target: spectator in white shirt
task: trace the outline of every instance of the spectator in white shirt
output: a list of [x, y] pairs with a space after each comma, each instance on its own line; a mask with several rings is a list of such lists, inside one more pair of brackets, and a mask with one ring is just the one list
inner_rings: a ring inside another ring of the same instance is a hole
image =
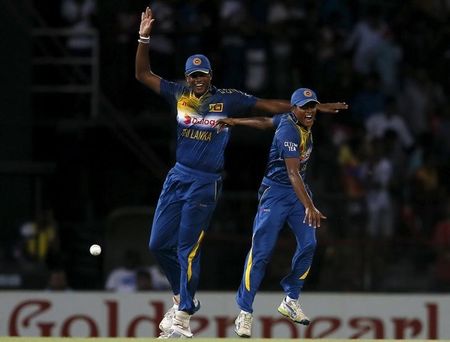
[[406, 150], [410, 150], [414, 143], [414, 139], [405, 122], [402, 116], [400, 116], [397, 112], [396, 102], [394, 98], [389, 98], [386, 102], [385, 109], [383, 112], [376, 113], [369, 117], [365, 123], [368, 140], [379, 139], [384, 137], [386, 133], [390, 130], [395, 132], [404, 149]]

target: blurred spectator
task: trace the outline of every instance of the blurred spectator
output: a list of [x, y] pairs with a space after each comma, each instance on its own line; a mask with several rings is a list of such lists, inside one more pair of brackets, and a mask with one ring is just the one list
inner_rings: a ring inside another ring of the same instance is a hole
[[[177, 33], [182, 32], [182, 34], [177, 34], [177, 39], [176, 43], [177, 49], [177, 53], [180, 57], [180, 60], [184, 60], [187, 56], [198, 53], [208, 53], [203, 50], [207, 47], [206, 40], [206, 36], [212, 25], [212, 21], [214, 12], [208, 11], [213, 4], [211, 1], [199, 0], [178, 2], [178, 4], [176, 13]], [[159, 15], [155, 12], [156, 17]]]
[[119, 266], [111, 271], [106, 280], [105, 289], [110, 291], [121, 292], [134, 292], [136, 289], [136, 271], [140, 264], [140, 255], [136, 252], [131, 250], [127, 250], [124, 254], [123, 261], [123, 265]]
[[427, 94], [423, 90], [417, 75], [416, 75], [414, 71], [405, 79], [400, 97], [401, 107], [400, 106], [401, 112], [405, 119], [412, 133], [417, 137], [423, 134], [428, 130], [429, 124], [427, 120], [427, 100], [428, 102]]
[[67, 291], [72, 289], [68, 285], [66, 272], [62, 269], [54, 269], [50, 271], [46, 290], [51, 291]]
[[[267, 43], [268, 39], [267, 35], [268, 29], [267, 20], [268, 2], [263, 1], [257, 2], [246, 2], [246, 15], [244, 27], [245, 27], [244, 35], [246, 42], [246, 52], [245, 61], [246, 65], [245, 84], [245, 88], [251, 92], [257, 94], [263, 94], [267, 89], [269, 78], [268, 72], [269, 64], [269, 58], [267, 49], [268, 45]], [[289, 74], [286, 69], [283, 74]], [[291, 90], [291, 89], [288, 90], [288, 94]]]
[[72, 28], [74, 33], [67, 39], [67, 46], [74, 55], [81, 56], [86, 56], [91, 54], [94, 42], [93, 37], [88, 34], [89, 30], [94, 28], [93, 19], [96, 12], [96, 0], [62, 0], [61, 9], [61, 14], [67, 25]]
[[352, 114], [352, 124], [354, 125], [359, 124], [364, 125], [367, 120], [373, 115], [384, 110], [385, 106], [386, 96], [381, 90], [379, 77], [377, 73], [372, 73], [364, 77], [360, 76], [356, 78], [354, 95], [350, 102], [350, 110]]
[[275, 97], [283, 98], [287, 94], [291, 92], [294, 87], [294, 72], [292, 72], [293, 65], [292, 60], [294, 51], [292, 42], [296, 40], [290, 27], [299, 20], [304, 18], [305, 14], [296, 3], [288, 0], [277, 0], [270, 2], [268, 13], [267, 26], [270, 39], [271, 67], [272, 82], [271, 89]]
[[343, 192], [346, 200], [343, 209], [346, 217], [345, 228], [340, 228], [343, 236], [350, 237], [361, 237], [365, 236], [365, 232], [360, 228], [366, 226], [366, 189], [363, 175], [366, 156], [364, 152], [364, 146], [363, 141], [354, 137], [347, 142], [340, 144], [338, 155], [338, 159], [340, 167], [340, 174]]
[[35, 262], [45, 264], [49, 267], [60, 266], [61, 260], [61, 256], [60, 243], [57, 224], [53, 216], [53, 210], [48, 210], [41, 213], [41, 215], [35, 221], [28, 222], [22, 225], [20, 229], [20, 235], [21, 235], [18, 247], [15, 253], [17, 258], [22, 261], [29, 262]]
[[368, 160], [362, 165], [362, 176], [367, 190], [366, 195], [366, 201], [368, 212], [367, 233], [369, 238], [391, 238], [394, 232], [394, 215], [393, 204], [391, 200], [390, 187], [392, 179], [392, 164], [384, 155], [382, 139], [372, 140], [368, 147]]
[[151, 275], [149, 271], [144, 269], [138, 269], [136, 273], [136, 291], [147, 291], [154, 290]]
[[428, 114], [434, 111], [439, 111], [445, 108], [444, 92], [442, 86], [432, 81], [426, 71], [422, 69], [410, 71], [404, 81], [404, 85], [400, 95], [399, 103], [401, 103], [400, 112], [408, 125], [412, 133], [417, 137], [425, 133], [430, 130], [431, 120]]
[[374, 66], [374, 71], [378, 73], [381, 81], [382, 88], [385, 94], [392, 94], [398, 90], [400, 78], [399, 71], [399, 67], [402, 57], [402, 50], [395, 38], [395, 33], [392, 31], [386, 31], [375, 53]]
[[382, 139], [384, 143], [385, 156], [390, 162], [392, 166], [391, 191], [393, 198], [394, 211], [396, 211], [398, 202], [406, 197], [406, 193], [405, 191], [408, 180], [405, 176], [408, 171], [408, 162], [411, 155], [412, 148], [409, 150], [405, 150], [402, 145], [396, 131], [389, 129], [385, 133]]
[[243, 1], [237, 0], [226, 0], [221, 3], [219, 10], [220, 29], [222, 33], [220, 37], [221, 41], [220, 46], [223, 78], [221, 86], [225, 88], [235, 88], [240, 89], [244, 88], [246, 76], [246, 49], [245, 32], [248, 19], [246, 9]]
[[[343, 80], [341, 78], [342, 76], [339, 70], [339, 58], [338, 60], [339, 43], [336, 32], [334, 32], [330, 26], [324, 26], [319, 32], [317, 47], [317, 62], [315, 75], [315, 79], [323, 92], [328, 93], [327, 89], [332, 89], [334, 93], [335, 90]], [[333, 96], [339, 96], [339, 94], [333, 94]]]
[[152, 283], [152, 288], [155, 290], [168, 290], [170, 289], [170, 285], [168, 280], [164, 274], [160, 271], [159, 267], [155, 264], [154, 265], [148, 266], [143, 270], [145, 270], [150, 274]]
[[116, 268], [111, 271], [106, 280], [105, 289], [110, 291], [121, 292], [134, 292], [141, 289], [148, 288], [155, 290], [166, 290], [170, 288], [169, 282], [156, 265], [145, 266], [141, 264], [141, 258], [138, 252], [127, 250], [124, 254], [124, 260], [123, 265]]
[[412, 136], [403, 118], [397, 113], [396, 101], [394, 97], [389, 97], [386, 102], [384, 110], [375, 114], [371, 115], [365, 123], [367, 134], [367, 138], [370, 140], [383, 138], [388, 131], [391, 130], [395, 132], [398, 137], [403, 149], [408, 150], [412, 148], [414, 141]]
[[374, 7], [367, 8], [365, 16], [355, 25], [346, 42], [346, 49], [353, 51], [353, 67], [356, 72], [363, 75], [367, 75], [374, 71], [375, 71], [375, 61], [388, 27], [381, 17], [381, 10], [379, 6], [372, 6]]

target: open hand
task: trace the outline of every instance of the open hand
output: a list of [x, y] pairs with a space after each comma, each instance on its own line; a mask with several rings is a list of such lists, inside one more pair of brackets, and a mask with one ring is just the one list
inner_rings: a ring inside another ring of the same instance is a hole
[[155, 19], [152, 18], [152, 11], [148, 6], [145, 11], [146, 12], [142, 12], [141, 16], [141, 20], [139, 32], [139, 35], [143, 37], [149, 37], [151, 32], [152, 26]]
[[303, 222], [304, 223], [306, 223], [314, 228], [318, 228], [320, 227], [321, 219], [326, 219], [326, 215], [325, 217], [318, 209], [313, 206], [314, 207], [309, 208], [308, 206], [305, 210], [305, 216]]

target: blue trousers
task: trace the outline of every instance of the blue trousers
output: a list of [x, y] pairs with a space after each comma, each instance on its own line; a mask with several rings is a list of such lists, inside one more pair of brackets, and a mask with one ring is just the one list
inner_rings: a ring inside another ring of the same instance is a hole
[[259, 201], [258, 210], [254, 220], [252, 242], [252, 246], [246, 258], [242, 280], [235, 299], [240, 309], [252, 313], [254, 299], [265, 273], [266, 267], [270, 259], [280, 231], [287, 222], [295, 236], [297, 245], [291, 264], [291, 271], [281, 281], [281, 285], [285, 293], [290, 297], [295, 299], [299, 297], [302, 286], [311, 266], [316, 246], [315, 229], [303, 222], [305, 214], [305, 208], [299, 200], [292, 187], [271, 182], [269, 186], [264, 181], [259, 190]]
[[220, 175], [198, 171], [177, 163], [169, 172], [164, 183], [155, 212], [149, 242], [149, 247], [168, 279], [175, 295], [180, 294], [180, 300], [179, 309], [191, 314], [195, 312], [193, 299], [198, 286], [200, 271], [200, 255], [202, 241], [207, 230], [221, 190], [222, 179]]

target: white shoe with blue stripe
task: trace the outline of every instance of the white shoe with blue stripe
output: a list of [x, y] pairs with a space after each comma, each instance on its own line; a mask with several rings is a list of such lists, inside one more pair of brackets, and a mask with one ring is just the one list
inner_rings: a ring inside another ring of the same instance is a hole
[[291, 320], [297, 323], [305, 325], [309, 325], [310, 324], [310, 320], [303, 312], [298, 301], [299, 300], [290, 300], [288, 301], [285, 297], [278, 308], [278, 312], [287, 317]]

